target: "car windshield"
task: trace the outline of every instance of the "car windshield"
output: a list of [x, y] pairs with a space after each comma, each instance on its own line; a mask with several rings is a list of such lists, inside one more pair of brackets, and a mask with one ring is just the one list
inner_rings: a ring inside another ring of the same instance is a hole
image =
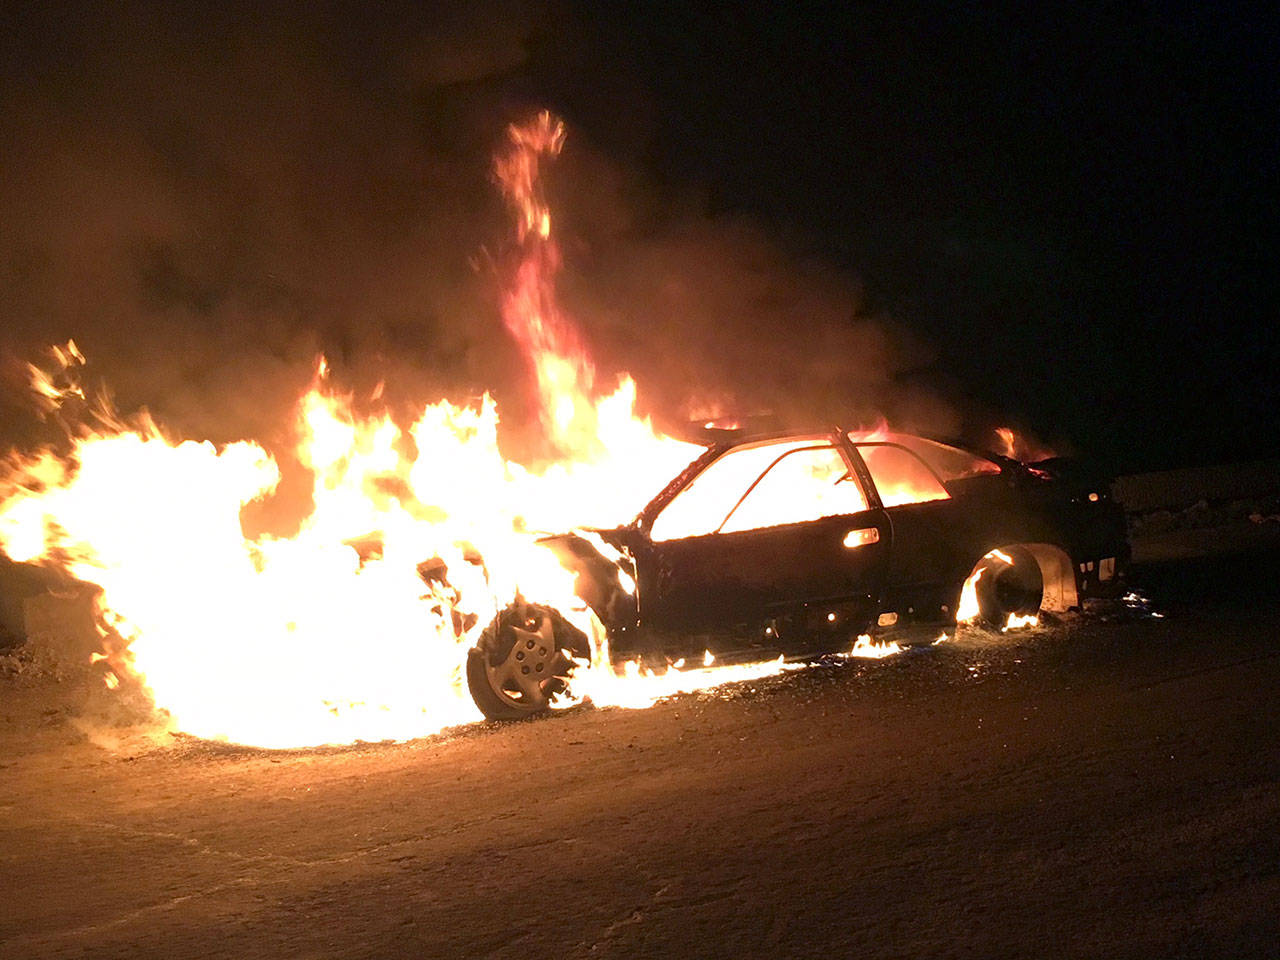
[[569, 528], [610, 529], [637, 522], [642, 510], [710, 451], [703, 445], [664, 438], [663, 444], [638, 444], [637, 449], [643, 452], [631, 457], [625, 450], [599, 466], [586, 462], [578, 471], [575, 464], [553, 465], [548, 469], [561, 480], [565, 493], [562, 510], [550, 510], [539, 526], [530, 529], [543, 534], [557, 534]]

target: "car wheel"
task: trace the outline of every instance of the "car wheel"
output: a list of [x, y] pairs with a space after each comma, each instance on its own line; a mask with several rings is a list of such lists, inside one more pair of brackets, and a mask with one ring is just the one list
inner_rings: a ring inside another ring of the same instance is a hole
[[519, 719], [547, 711], [554, 697], [566, 692], [578, 659], [590, 659], [591, 651], [586, 635], [567, 621], [559, 612], [550, 607], [518, 601], [502, 611], [484, 631], [468, 655], [467, 680], [473, 699], [486, 718], [497, 720]]
[[1044, 584], [1039, 564], [1028, 550], [1018, 547], [1010, 547], [987, 555], [982, 562], [984, 572], [975, 585], [980, 619], [997, 629], [1005, 627], [1011, 616], [1027, 617], [1038, 614], [1043, 600]]

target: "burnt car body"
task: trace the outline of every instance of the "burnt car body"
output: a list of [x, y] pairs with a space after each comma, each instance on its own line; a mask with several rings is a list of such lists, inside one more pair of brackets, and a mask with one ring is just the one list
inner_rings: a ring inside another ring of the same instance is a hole
[[[903, 642], [930, 640], [955, 627], [966, 580], [973, 589], [977, 616], [998, 628], [1011, 616], [1077, 610], [1085, 598], [1115, 591], [1129, 557], [1124, 515], [1104, 478], [1058, 465], [1053, 471], [962, 446], [901, 433], [860, 434], [838, 429], [824, 432], [753, 435], [723, 431], [627, 527], [562, 534], [542, 541], [576, 577], [576, 593], [604, 624], [613, 661], [639, 659], [659, 666], [709, 650], [719, 661], [783, 656], [799, 659], [847, 650], [860, 633], [889, 633]], [[540, 711], [567, 682], [571, 656], [582, 656], [586, 639], [554, 610], [518, 603], [494, 620], [472, 652], [467, 671], [473, 695], [487, 717], [513, 718]]]

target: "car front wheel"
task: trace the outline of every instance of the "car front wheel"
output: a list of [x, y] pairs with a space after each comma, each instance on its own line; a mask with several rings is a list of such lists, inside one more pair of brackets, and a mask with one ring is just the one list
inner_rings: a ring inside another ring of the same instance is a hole
[[556, 609], [541, 605], [518, 601], [504, 609], [485, 630], [467, 657], [467, 680], [473, 699], [486, 718], [497, 720], [519, 719], [547, 711], [554, 697], [567, 693], [571, 676], [578, 660], [590, 660], [590, 643], [585, 634], [566, 620]]

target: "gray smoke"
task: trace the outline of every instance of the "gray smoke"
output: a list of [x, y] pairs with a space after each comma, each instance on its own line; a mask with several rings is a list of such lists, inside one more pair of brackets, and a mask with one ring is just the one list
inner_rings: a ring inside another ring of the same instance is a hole
[[[31, 7], [5, 31], [0, 198], [0, 348], [6, 364], [0, 403], [6, 445], [26, 437], [16, 370], [49, 344], [73, 337], [126, 410], [143, 404], [181, 434], [223, 440], [252, 436], [274, 447], [287, 440], [290, 409], [324, 351], [339, 381], [362, 395], [384, 380], [393, 406], [495, 391], [510, 425], [531, 423], [528, 373], [498, 319], [496, 303], [508, 232], [505, 212], [490, 179], [490, 159], [507, 123], [539, 103], [539, 73], [530, 55], [558, 8], [514, 1], [454, 13], [453, 5], [360, 6], [326, 3], [281, 12], [260, 4], [211, 6], [198, 17], [147, 4]], [[795, 254], [748, 222], [708, 217], [695, 198], [667, 199], [629, 159], [593, 147], [591, 131], [574, 127], [571, 114], [568, 144], [550, 184], [567, 263], [561, 289], [603, 371], [632, 370], [647, 408], [669, 421], [714, 410], [772, 410], [793, 421], [873, 420], [878, 412], [917, 426], [948, 427], [947, 407], [904, 383], [931, 353], [898, 325], [866, 312], [856, 281]]]

